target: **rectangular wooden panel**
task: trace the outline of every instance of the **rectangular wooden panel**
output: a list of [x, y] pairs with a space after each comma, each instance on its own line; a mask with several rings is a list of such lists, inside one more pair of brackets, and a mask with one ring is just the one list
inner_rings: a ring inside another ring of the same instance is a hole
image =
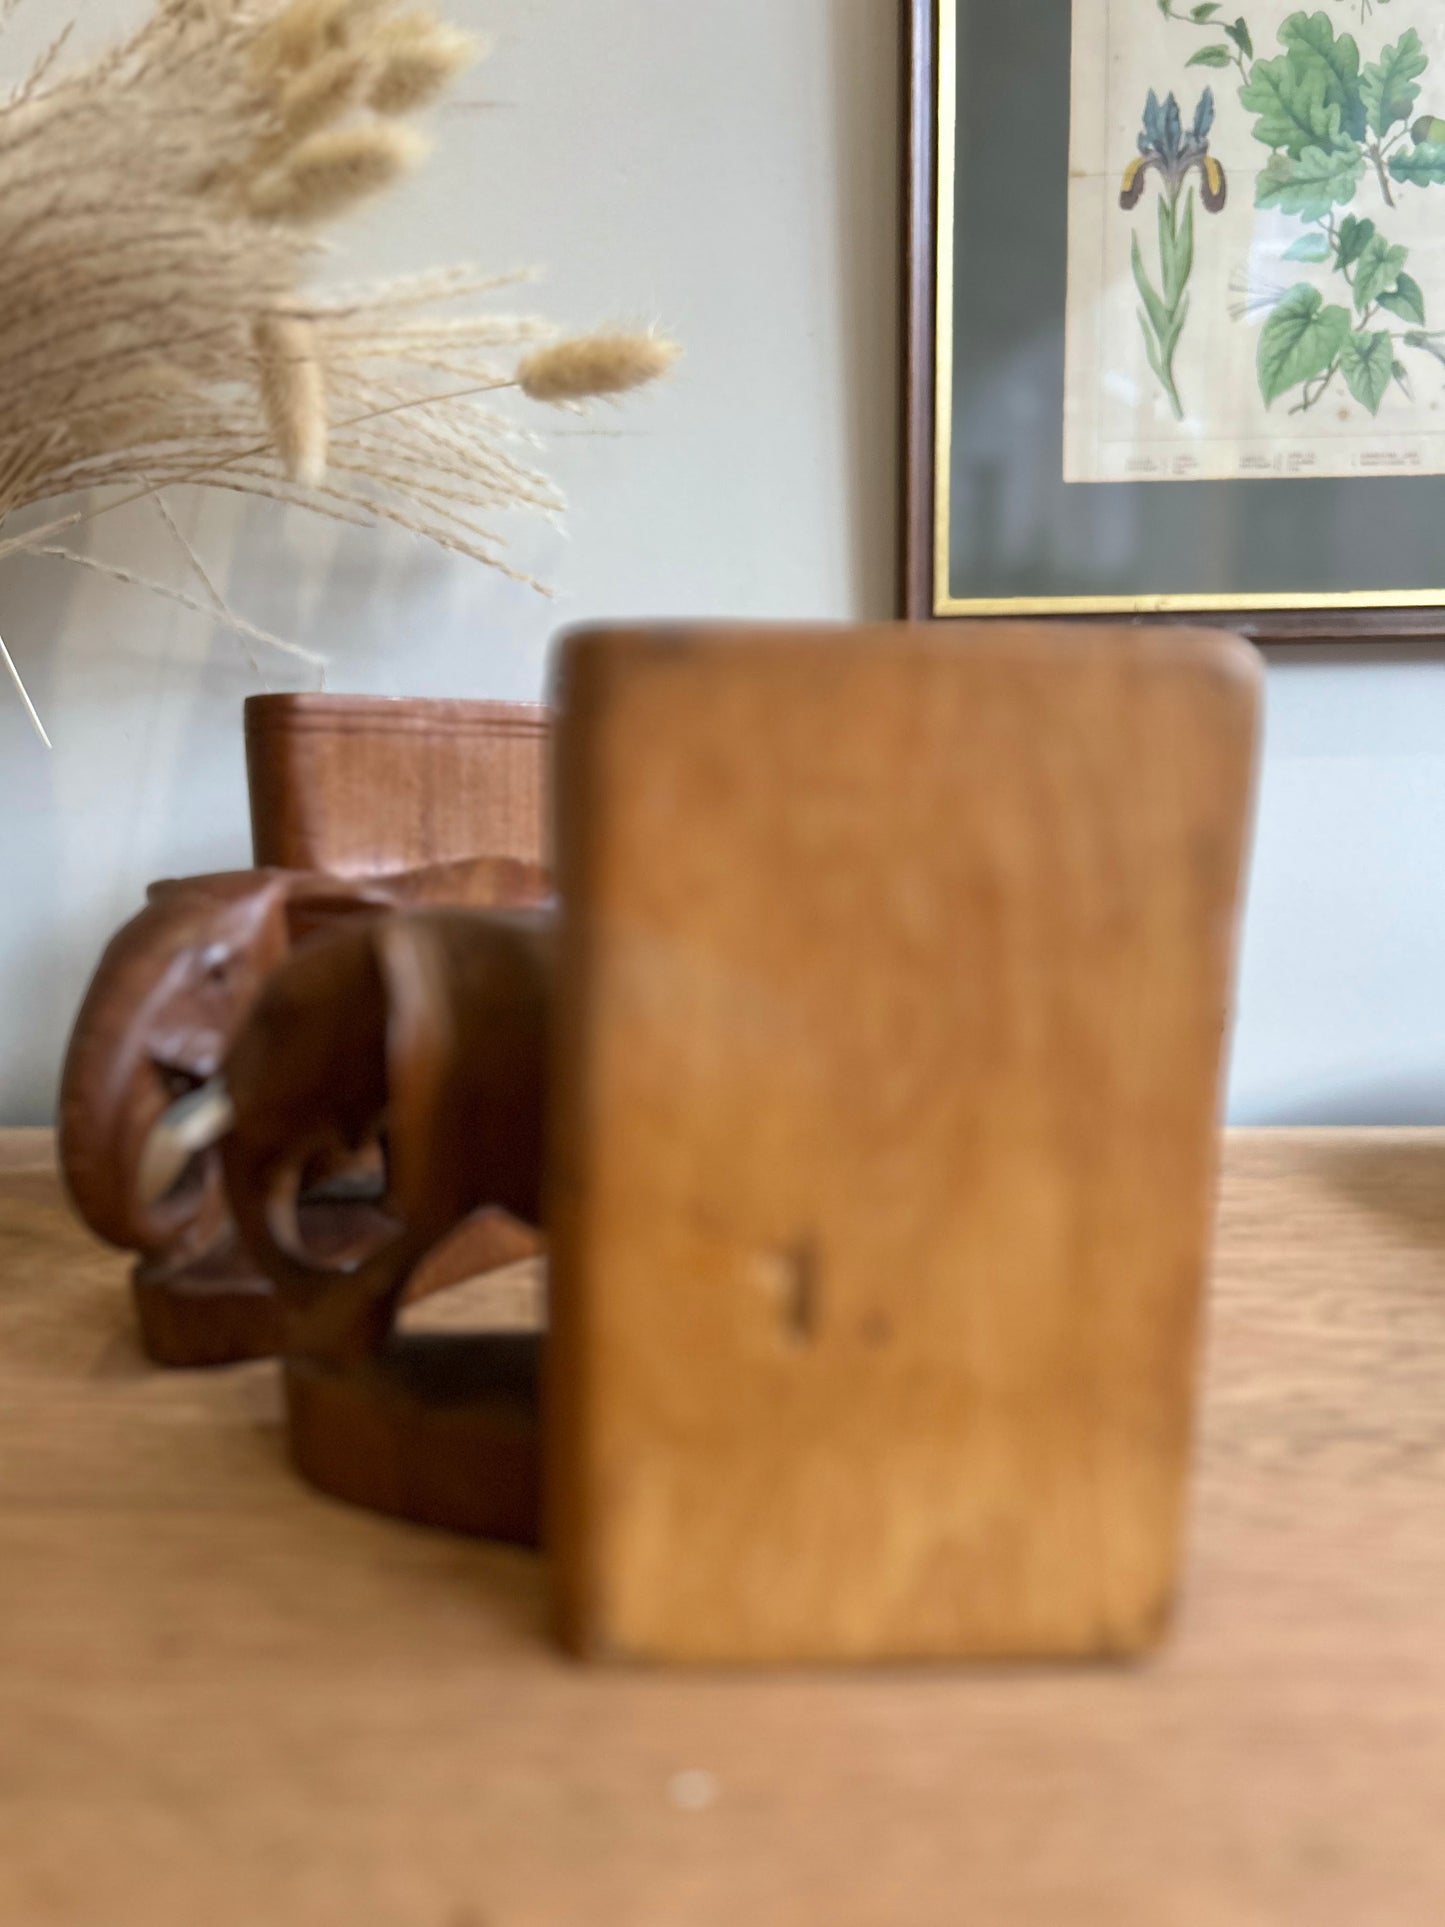
[[556, 1156], [551, 1518], [565, 1637], [582, 1652], [693, 1661], [1128, 1652], [1157, 1638], [1174, 1589], [1191, 1433], [1197, 1334], [1214, 1171], [1218, 1084], [1254, 758], [1258, 673], [1252, 651], [1223, 635], [978, 627], [575, 636], [562, 669], [559, 832], [564, 901]]
[[460, 700], [278, 693], [247, 699], [245, 733], [255, 862], [262, 865], [364, 877], [481, 856], [507, 857], [538, 864], [547, 861], [546, 811], [551, 718], [537, 706]]

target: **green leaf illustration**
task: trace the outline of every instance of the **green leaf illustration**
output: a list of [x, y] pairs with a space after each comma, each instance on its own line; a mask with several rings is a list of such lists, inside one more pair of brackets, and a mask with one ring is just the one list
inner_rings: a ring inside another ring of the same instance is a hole
[[1283, 260], [1312, 264], [1321, 264], [1331, 259], [1332, 249], [1329, 237], [1321, 231], [1311, 230], [1295, 242], [1284, 254]]
[[1228, 47], [1221, 44], [1213, 44], [1200, 49], [1185, 63], [1187, 67], [1225, 68], [1232, 64], [1233, 57]]
[[1196, 23], [1203, 23], [1212, 19], [1221, 9], [1221, 0], [1201, 0], [1201, 4], [1197, 4], [1191, 8], [1189, 18]]
[[1169, 327], [1169, 314], [1149, 280], [1145, 269], [1137, 235], [1132, 238], [1131, 258], [1134, 281], [1155, 333], [1162, 338]]
[[1354, 142], [1342, 142], [1335, 148], [1308, 147], [1297, 160], [1277, 152], [1256, 179], [1256, 204], [1262, 208], [1276, 208], [1312, 221], [1325, 217], [1333, 206], [1352, 200], [1366, 169], [1363, 152]]
[[1186, 295], [1181, 299], [1170, 328], [1162, 340], [1161, 347], [1171, 366], [1175, 352], [1187, 322], [1190, 309], [1190, 298]]
[[1166, 309], [1173, 309], [1182, 286], [1177, 271], [1178, 235], [1166, 200], [1161, 196], [1158, 205], [1157, 227], [1160, 256], [1162, 306]]
[[1426, 72], [1430, 62], [1413, 27], [1396, 43], [1385, 48], [1378, 62], [1366, 67], [1360, 81], [1360, 90], [1367, 112], [1369, 129], [1382, 139], [1392, 127], [1407, 120], [1421, 90], [1414, 83]]
[[1301, 12], [1287, 17], [1280, 30], [1280, 40], [1297, 63], [1307, 66], [1314, 61], [1322, 63], [1331, 76], [1325, 97], [1327, 102], [1341, 106], [1343, 130], [1356, 140], [1363, 139], [1366, 129], [1366, 107], [1361, 91], [1360, 54], [1356, 40], [1347, 33], [1336, 39], [1331, 19], [1321, 11], [1309, 16]]
[[1390, 157], [1389, 172], [1394, 179], [1403, 183], [1424, 186], [1445, 184], [1445, 144], [1424, 143], [1407, 150], [1399, 150]]
[[1332, 367], [1352, 332], [1349, 311], [1339, 306], [1325, 307], [1320, 292], [1307, 284], [1296, 284], [1278, 304], [1261, 331], [1258, 352], [1258, 375], [1261, 392], [1267, 405], [1294, 386], [1310, 380]]
[[1331, 67], [1317, 55], [1304, 58], [1297, 55], [1257, 61], [1252, 68], [1249, 83], [1239, 90], [1241, 103], [1259, 116], [1254, 129], [1255, 138], [1268, 147], [1283, 149], [1291, 158], [1298, 159], [1308, 147], [1334, 148], [1342, 131], [1343, 112], [1340, 100], [1330, 96], [1337, 91], [1337, 79]]
[[1390, 246], [1379, 233], [1372, 235], [1359, 260], [1353, 286], [1356, 309], [1362, 315], [1386, 290], [1395, 288], [1408, 257], [1408, 250], [1401, 246]]
[[1169, 377], [1161, 364], [1153, 336], [1144, 312], [1140, 310], [1138, 316], [1150, 367], [1156, 378], [1167, 393], [1169, 389]]
[[1394, 363], [1392, 340], [1388, 333], [1350, 334], [1340, 350], [1340, 368], [1353, 396], [1375, 416], [1393, 379]]
[[1186, 198], [1183, 217], [1177, 229], [1167, 202], [1160, 197], [1158, 221], [1164, 304], [1171, 309], [1176, 308], [1192, 274], [1194, 255], [1194, 194], [1192, 189]]
[[1254, 47], [1249, 28], [1242, 16], [1232, 25], [1225, 25], [1223, 30], [1239, 49], [1246, 59], [1252, 60], [1254, 56]]
[[1338, 265], [1343, 269], [1353, 264], [1364, 252], [1366, 247], [1376, 231], [1373, 219], [1359, 219], [1352, 215], [1346, 215], [1341, 222], [1338, 238]]
[[1419, 284], [1409, 274], [1401, 273], [1394, 288], [1381, 293], [1379, 300], [1381, 306], [1403, 319], [1423, 326], [1427, 318], [1424, 293]]

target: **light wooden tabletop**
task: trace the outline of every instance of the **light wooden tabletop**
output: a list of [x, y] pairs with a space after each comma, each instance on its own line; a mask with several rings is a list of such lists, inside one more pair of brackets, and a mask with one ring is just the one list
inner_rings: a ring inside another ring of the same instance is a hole
[[543, 1571], [534, 1560], [350, 1513], [301, 1489], [282, 1464], [274, 1372], [262, 1366], [211, 1376], [166, 1376], [144, 1368], [130, 1336], [121, 1259], [98, 1248], [65, 1215], [42, 1133], [0, 1135], [0, 1922], [17, 1927], [886, 1927], [1411, 1927], [1445, 1917], [1445, 1132], [1235, 1135], [1228, 1148], [1195, 1540], [1182, 1616], [1164, 1655], [1137, 1669], [931, 1670], [743, 1676], [586, 1672], [546, 1643]]

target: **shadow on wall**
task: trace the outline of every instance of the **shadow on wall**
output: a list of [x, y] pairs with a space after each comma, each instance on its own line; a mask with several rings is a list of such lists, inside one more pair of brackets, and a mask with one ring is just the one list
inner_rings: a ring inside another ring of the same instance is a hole
[[1438, 827], [1445, 819], [1445, 653], [1418, 646], [1269, 650], [1266, 744], [1241, 972], [1230, 1115], [1240, 1125], [1445, 1123], [1445, 1014], [1438, 988], [1445, 976], [1445, 884]]
[[[0, 689], [0, 809], [15, 833], [7, 839], [0, 876], [9, 913], [0, 935], [0, 1123], [43, 1123], [51, 1116], [61, 1048], [80, 996], [103, 941], [139, 906], [147, 881], [195, 862], [234, 861], [245, 853], [244, 817], [230, 839], [225, 831], [241, 781], [240, 757], [227, 758], [208, 722], [236, 709], [255, 681], [235, 644], [208, 620], [59, 559], [19, 557], [0, 570], [0, 624], [56, 746], [50, 754], [35, 740], [13, 694]], [[129, 511], [70, 535], [68, 545], [92, 559], [148, 576], [177, 579], [164, 533]]]
[[[36, 937], [64, 931], [66, 893], [55, 833], [66, 781], [63, 759], [46, 752], [34, 734], [8, 677], [0, 674], [0, 816], [7, 828], [3, 874], [6, 915], [0, 926], [0, 1124], [27, 1123], [47, 1119], [53, 1097], [51, 1066], [40, 1038], [52, 1035], [65, 1020], [70, 991], [63, 969], [57, 970], [56, 944]], [[60, 649], [79, 585], [62, 562], [9, 562], [0, 573], [0, 629], [30, 695], [53, 735], [61, 680]], [[67, 948], [75, 933], [65, 930]]]
[[1420, 1127], [1445, 1126], [1445, 1063], [1411, 1077], [1332, 1085], [1324, 1080], [1314, 1083], [1296, 1100], [1258, 1106], [1241, 1105], [1233, 1123], [1253, 1127]]
[[[900, 120], [902, 47], [900, 10], [871, 0], [836, 0], [828, 15], [836, 151], [838, 280], [846, 402], [843, 425], [848, 512], [845, 549], [851, 606], [859, 620], [889, 619], [898, 613], [898, 555], [902, 494], [900, 460], [901, 162], [904, 135]], [[879, 259], [888, 262], [889, 273], [879, 276]], [[880, 469], [889, 481], [879, 487]]]

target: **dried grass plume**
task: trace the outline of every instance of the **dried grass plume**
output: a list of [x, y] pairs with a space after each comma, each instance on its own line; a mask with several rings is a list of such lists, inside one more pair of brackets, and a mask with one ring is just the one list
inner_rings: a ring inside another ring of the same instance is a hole
[[[140, 29], [87, 64], [68, 66], [64, 33], [0, 109], [0, 524], [17, 510], [94, 490], [110, 492], [20, 536], [0, 528], [0, 559], [25, 549], [51, 554], [56, 533], [135, 496], [153, 496], [173, 529], [162, 492], [183, 482], [297, 503], [345, 522], [389, 522], [511, 574], [499, 512], [561, 507], [555, 488], [527, 459], [521, 424], [500, 405], [508, 392], [555, 404], [624, 393], [665, 373], [677, 350], [655, 335], [608, 333], [564, 341], [541, 319], [496, 313], [489, 300], [513, 279], [461, 268], [336, 295], [314, 287], [320, 233], [417, 166], [427, 147], [410, 118], [437, 100], [477, 54], [477, 44], [430, 8], [389, 0], [158, 0]], [[0, 0], [2, 26], [19, 0]]]
[[278, 458], [290, 479], [313, 489], [324, 480], [328, 450], [328, 430], [324, 381], [313, 322], [293, 316], [276, 314], [257, 317], [255, 331], [262, 408], [276, 445]]
[[518, 383], [527, 396], [542, 403], [577, 403], [593, 397], [619, 395], [658, 380], [673, 366], [680, 352], [678, 345], [653, 333], [614, 333], [563, 340], [527, 356], [518, 367]]

